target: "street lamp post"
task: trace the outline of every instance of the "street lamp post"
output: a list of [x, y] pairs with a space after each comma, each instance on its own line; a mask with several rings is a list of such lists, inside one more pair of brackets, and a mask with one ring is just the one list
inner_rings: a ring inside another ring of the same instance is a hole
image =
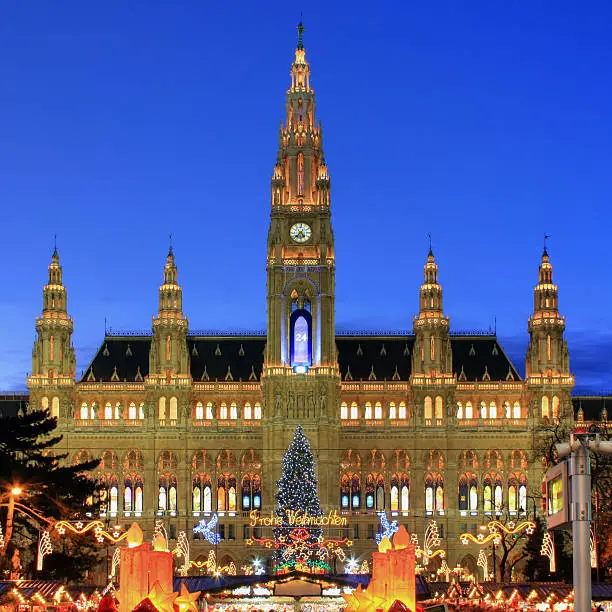
[[5, 545], [4, 547], [6, 552], [8, 549], [8, 545], [12, 537], [13, 527], [13, 520], [15, 508], [15, 498], [22, 493], [22, 488], [16, 485], [11, 488], [9, 494], [9, 498], [5, 531]]

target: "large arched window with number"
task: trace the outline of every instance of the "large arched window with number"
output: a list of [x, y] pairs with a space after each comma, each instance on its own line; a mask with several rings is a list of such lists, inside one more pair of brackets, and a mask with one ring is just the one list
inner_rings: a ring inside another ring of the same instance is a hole
[[308, 368], [312, 363], [312, 317], [310, 313], [307, 309], [302, 308], [294, 311], [291, 315], [290, 320], [290, 352], [291, 366], [294, 368]]

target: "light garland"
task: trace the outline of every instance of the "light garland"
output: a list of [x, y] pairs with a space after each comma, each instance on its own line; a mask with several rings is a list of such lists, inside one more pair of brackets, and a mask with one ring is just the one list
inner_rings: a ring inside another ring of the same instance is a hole
[[462, 544], [466, 545], [471, 541], [482, 546], [493, 540], [496, 545], [501, 544], [502, 534], [515, 535], [520, 534], [524, 530], [527, 535], [531, 535], [535, 532], [536, 524], [531, 521], [521, 521], [518, 525], [511, 521], [506, 525], [496, 520], [494, 520], [488, 523], [487, 527], [490, 533], [486, 535], [481, 533], [476, 536], [470, 533], [464, 533], [459, 536]]
[[53, 527], [60, 535], [64, 535], [69, 532], [75, 535], [83, 535], [93, 531], [97, 541], [102, 544], [105, 540], [113, 543], [117, 543], [123, 540], [127, 537], [127, 532], [121, 533], [121, 529], [118, 525], [112, 532], [105, 530], [104, 525], [101, 521], [97, 520], [87, 522], [79, 521], [68, 521], [62, 520], [54, 523]]
[[200, 520], [198, 524], [193, 527], [193, 532], [197, 534], [201, 534], [204, 538], [212, 544], [215, 545], [219, 544], [221, 540], [221, 536], [216, 532], [216, 528], [218, 521], [218, 516], [216, 512], [208, 522], [204, 519]]
[[36, 567], [37, 571], [42, 571], [43, 567], [43, 561], [45, 556], [51, 554], [53, 551], [49, 532], [45, 530], [41, 534], [39, 538], [37, 550], [37, 558]]
[[544, 533], [540, 554], [549, 558], [549, 570], [552, 574], [556, 571], [555, 548], [554, 544], [554, 540], [550, 532]]

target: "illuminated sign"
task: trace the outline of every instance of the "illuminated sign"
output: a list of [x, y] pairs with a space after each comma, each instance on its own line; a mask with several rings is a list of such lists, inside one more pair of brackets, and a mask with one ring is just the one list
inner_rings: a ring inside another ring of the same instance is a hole
[[293, 330], [294, 338], [293, 364], [309, 364], [308, 338], [309, 334], [308, 324], [305, 317], [301, 316], [296, 319]]
[[286, 525], [299, 527], [318, 526], [346, 526], [348, 522], [347, 518], [338, 514], [336, 510], [331, 511], [324, 515], [310, 515], [300, 510], [297, 511], [287, 510], [287, 522], [283, 524], [283, 517], [272, 514], [266, 516], [262, 516], [256, 511], [251, 511], [249, 515], [251, 527], [262, 526], [273, 526], [271, 527]]
[[558, 528], [566, 525], [569, 521], [570, 493], [569, 489], [568, 468], [567, 460], [549, 469], [546, 475], [546, 502], [547, 524], [548, 529]]

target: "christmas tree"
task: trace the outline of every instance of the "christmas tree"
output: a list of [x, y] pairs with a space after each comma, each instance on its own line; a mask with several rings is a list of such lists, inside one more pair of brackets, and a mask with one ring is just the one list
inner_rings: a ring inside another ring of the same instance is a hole
[[278, 572], [298, 569], [302, 571], [320, 572], [330, 568], [322, 559], [322, 552], [317, 542], [322, 535], [321, 526], [297, 526], [291, 523], [291, 515], [321, 516], [323, 513], [320, 506], [313, 454], [308, 439], [299, 425], [283, 458], [281, 479], [277, 482], [276, 500], [277, 504], [276, 516], [282, 518], [282, 525], [273, 530], [277, 546], [276, 564]]

